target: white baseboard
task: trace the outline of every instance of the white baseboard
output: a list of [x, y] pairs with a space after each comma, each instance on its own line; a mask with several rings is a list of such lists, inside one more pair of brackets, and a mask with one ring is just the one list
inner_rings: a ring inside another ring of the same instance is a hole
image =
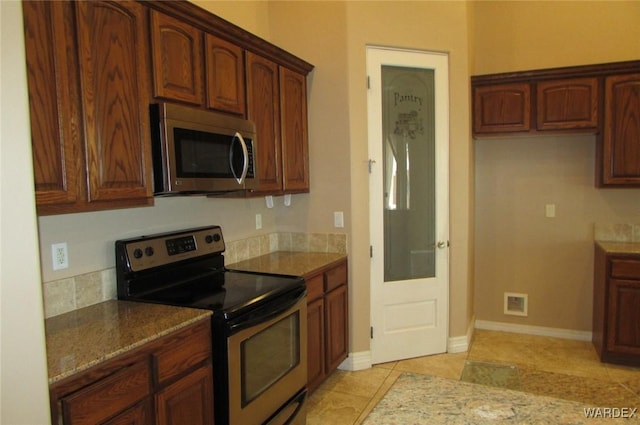
[[447, 353], [456, 353], [467, 352], [469, 349], [471, 341], [473, 336], [475, 317], [470, 321], [467, 331], [466, 335], [455, 337], [451, 337], [448, 339], [447, 348]]
[[543, 327], [539, 326], [523, 325], [507, 323], [479, 320], [475, 320], [475, 328], [478, 329], [499, 331], [551, 337], [590, 342], [592, 339], [592, 332], [557, 328]]
[[[349, 353], [348, 357], [337, 367], [341, 370], [354, 371], [367, 369], [373, 367], [371, 351], [363, 351], [359, 352]], [[449, 337], [447, 345], [447, 353], [456, 353], [465, 352], [469, 350], [470, 345], [473, 335], [475, 319], [472, 319], [469, 324], [466, 335], [455, 337]]]
[[349, 353], [348, 357], [337, 368], [341, 370], [355, 371], [359, 370], [368, 369], [372, 367], [372, 359], [370, 350], [361, 352]]

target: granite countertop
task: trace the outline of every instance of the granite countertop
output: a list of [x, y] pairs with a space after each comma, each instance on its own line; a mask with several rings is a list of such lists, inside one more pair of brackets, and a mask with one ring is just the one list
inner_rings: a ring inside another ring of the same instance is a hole
[[210, 317], [212, 311], [162, 305], [113, 300], [108, 301], [46, 319], [45, 323], [49, 384], [54, 383], [91, 367], [99, 363], [140, 346], [167, 334], [196, 322]]
[[611, 254], [640, 254], [640, 242], [621, 242], [599, 241], [595, 241], [606, 253]]
[[235, 270], [269, 273], [299, 276], [303, 276], [334, 264], [347, 258], [347, 255], [343, 253], [305, 252], [279, 251], [228, 265], [227, 268]]

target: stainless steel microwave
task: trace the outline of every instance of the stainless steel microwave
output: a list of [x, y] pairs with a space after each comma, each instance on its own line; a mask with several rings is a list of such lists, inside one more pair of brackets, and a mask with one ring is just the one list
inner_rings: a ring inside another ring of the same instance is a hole
[[257, 185], [255, 125], [251, 121], [218, 113], [171, 103], [150, 104], [150, 115], [154, 182], [154, 195], [159, 196], [193, 194], [205, 194], [254, 189]]

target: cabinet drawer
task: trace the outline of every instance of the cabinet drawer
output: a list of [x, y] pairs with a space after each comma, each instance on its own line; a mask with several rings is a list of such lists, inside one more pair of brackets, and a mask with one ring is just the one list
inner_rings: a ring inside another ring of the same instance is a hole
[[308, 279], [306, 279], [307, 293], [307, 301], [310, 302], [322, 297], [324, 291], [323, 286], [323, 275], [319, 274]]
[[97, 382], [62, 399], [62, 409], [64, 416], [64, 423], [71, 425], [94, 425], [103, 422], [110, 417], [126, 409], [146, 397], [150, 392], [149, 368], [146, 362], [140, 362], [125, 368], [112, 375]]
[[341, 285], [347, 284], [347, 267], [346, 262], [334, 268], [325, 272], [325, 292], [328, 292]]
[[640, 279], [640, 261], [636, 260], [620, 259], [612, 259], [611, 262], [611, 276], [615, 278]]
[[186, 330], [174, 336], [169, 338], [165, 348], [153, 355], [156, 367], [156, 378], [158, 383], [162, 383], [181, 374], [185, 371], [202, 362], [211, 356], [211, 337], [208, 324], [205, 322], [200, 325]]

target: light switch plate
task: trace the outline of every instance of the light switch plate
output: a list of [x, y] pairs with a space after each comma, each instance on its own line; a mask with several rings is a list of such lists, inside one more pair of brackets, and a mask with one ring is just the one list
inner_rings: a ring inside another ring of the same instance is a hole
[[344, 226], [344, 221], [343, 212], [341, 211], [336, 211], [338, 212], [334, 212], [334, 227], [339, 228], [343, 228]]
[[550, 218], [554, 218], [556, 214], [555, 208], [555, 204], [549, 204], [545, 205], [545, 217]]

